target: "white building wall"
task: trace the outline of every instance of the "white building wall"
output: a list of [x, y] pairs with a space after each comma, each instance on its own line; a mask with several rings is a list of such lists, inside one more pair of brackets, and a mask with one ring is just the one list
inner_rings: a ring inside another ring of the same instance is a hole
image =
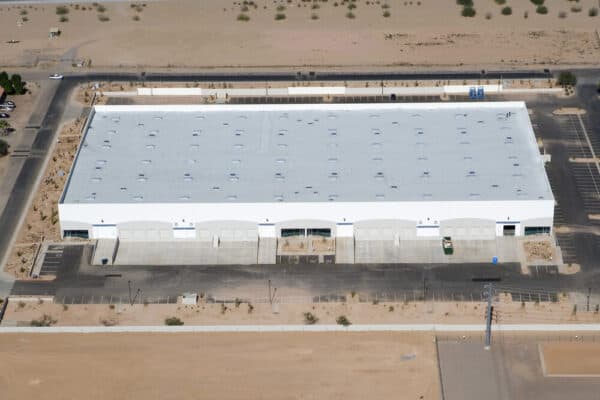
[[[361, 221], [384, 219], [415, 221], [415, 230], [417, 225], [440, 225], [444, 221], [465, 218], [474, 218], [497, 222], [537, 220], [548, 221], [548, 226], [552, 225], [554, 200], [528, 200], [522, 201], [395, 202], [285, 203], [252, 203], [228, 204], [222, 203], [150, 204], [146, 203], [108, 204], [58, 204], [62, 230], [69, 229], [71, 223], [98, 225], [117, 225], [128, 222], [138, 222], [153, 221], [174, 224], [183, 221], [198, 223], [213, 221], [245, 221], [256, 224], [279, 224], [293, 220], [318, 220], [329, 221], [333, 224], [340, 223], [353, 223]], [[268, 225], [259, 225], [259, 235], [272, 236], [273, 232]], [[341, 231], [343, 235], [349, 234], [350, 227]], [[522, 234], [520, 226], [516, 234]], [[70, 221], [67, 225], [62, 222]]]

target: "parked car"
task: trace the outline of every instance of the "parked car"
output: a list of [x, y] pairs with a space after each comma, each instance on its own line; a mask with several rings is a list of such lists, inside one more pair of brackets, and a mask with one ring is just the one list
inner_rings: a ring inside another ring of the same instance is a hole
[[0, 113], [0, 118], [9, 118], [10, 116], [9, 114], [5, 113]]
[[63, 79], [63, 75], [56, 73], [49, 75], [49, 79], [54, 80], [61, 80]]
[[15, 107], [15, 103], [12, 101], [8, 100], [3, 103], [2, 104], [2, 105], [6, 105], [10, 106]]
[[0, 111], [13, 111], [15, 107], [13, 107], [6, 105], [0, 105]]

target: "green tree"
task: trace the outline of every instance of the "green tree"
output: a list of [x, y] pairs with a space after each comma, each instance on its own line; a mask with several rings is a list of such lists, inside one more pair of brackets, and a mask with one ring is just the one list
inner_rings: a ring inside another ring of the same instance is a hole
[[15, 93], [15, 89], [11, 81], [9, 80], [5, 81], [7, 82], [2, 83], [2, 85], [4, 89], [6, 94], [11, 95]]
[[1, 139], [0, 140], [0, 156], [3, 156], [7, 154], [9, 146], [7, 142]]
[[16, 94], [23, 94], [25, 91], [25, 82], [23, 82], [21, 76], [17, 74], [13, 74], [11, 78], [11, 82], [14, 88]]
[[577, 81], [576, 77], [572, 72], [568, 71], [563, 71], [559, 73], [558, 81], [559, 85], [563, 86], [575, 86]]
[[4, 119], [0, 119], [0, 131], [2, 134], [6, 134], [10, 132], [12, 129], [12, 128], [9, 122]]

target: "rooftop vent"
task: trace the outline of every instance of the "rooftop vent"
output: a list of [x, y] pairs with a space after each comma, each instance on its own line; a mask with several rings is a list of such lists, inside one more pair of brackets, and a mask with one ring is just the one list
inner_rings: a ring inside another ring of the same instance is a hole
[[149, 159], [145, 159], [140, 162], [144, 165], [149, 165], [151, 164], [151, 160]]
[[337, 129], [333, 128], [329, 129], [328, 128], [328, 132], [330, 136], [337, 136]]
[[338, 195], [336, 194], [331, 194], [329, 195], [328, 196], [328, 201], [335, 201], [338, 197]]
[[133, 199], [137, 201], [141, 201], [143, 200], [143, 196], [141, 195], [137, 195], [133, 196]]
[[197, 160], [193, 159], [188, 159], [188, 163], [189, 165], [193, 165], [197, 163]]
[[110, 130], [107, 132], [109, 135], [113, 135], [117, 133], [117, 131], [115, 130]]
[[284, 136], [286, 135], [288, 131], [284, 129], [282, 129], [278, 131], [278, 136]]
[[467, 132], [466, 128], [457, 128], [457, 133], [462, 135], [466, 135], [467, 133]]
[[158, 130], [153, 130], [149, 132], [148, 135], [150, 137], [156, 137], [158, 134]]
[[374, 129], [371, 129], [371, 133], [376, 136], [381, 135], [381, 130], [376, 128], [372, 128]]
[[467, 173], [467, 177], [472, 177], [476, 176], [476, 171], [472, 170], [469, 170]]
[[278, 158], [277, 160], [276, 158], [276, 163], [279, 164], [285, 164], [286, 160], [287, 159], [282, 158]]
[[146, 174], [141, 173], [139, 174], [138, 175], [136, 179], [139, 182], [145, 182], [149, 179], [144, 175]]
[[216, 190], [214, 191], [220, 190], [220, 187], [218, 186], [214, 186], [210, 189], [212, 190]]
[[375, 179], [378, 180], [383, 180], [384, 176], [384, 173], [382, 172], [377, 172], [375, 176]]
[[96, 162], [96, 166], [103, 166], [107, 164], [107, 160], [97, 160]]
[[379, 162], [383, 161], [383, 157], [374, 157], [373, 156], [372, 161]]
[[106, 143], [102, 145], [102, 149], [108, 150], [111, 149], [111, 145], [110, 144], [106, 144]]
[[96, 193], [91, 193], [90, 195], [85, 198], [85, 200], [90, 201], [95, 201], [96, 199]]
[[230, 173], [228, 178], [230, 182], [235, 182], [239, 181], [239, 176], [235, 173]]
[[328, 114], [327, 117], [328, 119], [333, 120], [337, 119], [337, 115], [335, 114]]
[[385, 195], [383, 194], [376, 194], [376, 196], [375, 196], [377, 200], [383, 200], [385, 199]]
[[[430, 199], [434, 196], [430, 193], [424, 193], [423, 196], [424, 199]], [[420, 223], [422, 223], [421, 220]]]
[[190, 147], [191, 150], [199, 150], [200, 148], [199, 144], [191, 144]]
[[279, 118], [280, 119], [288, 119], [289, 117], [290, 116], [286, 113], [284, 113], [280, 115]]
[[190, 200], [191, 197], [188, 195], [181, 195], [183, 196], [179, 196], [178, 199], [182, 201], [186, 201]]
[[424, 130], [421, 128], [415, 128], [415, 133], [418, 135], [422, 135], [424, 134]]
[[284, 196], [282, 195], [275, 195], [274, 198], [274, 200], [280, 202], [284, 201]]
[[398, 189], [398, 186], [396, 185], [390, 185], [390, 188], [393, 189]]
[[230, 195], [225, 198], [229, 201], [233, 201], [237, 200], [237, 195]]
[[102, 178], [100, 177], [92, 177], [91, 180], [92, 182], [97, 183], [102, 181]]
[[144, 147], [147, 149], [152, 150], [156, 148], [157, 146], [154, 144], [148, 144]]
[[239, 150], [243, 149], [245, 147], [243, 146], [245, 145], [241, 144], [237, 143], [239, 144], [234, 144], [233, 147], [234, 149]]
[[154, 116], [154, 119], [157, 120], [161, 120], [164, 118], [161, 116]]
[[198, 115], [194, 118], [202, 120], [206, 118], [205, 117], [204, 115]]
[[184, 173], [184, 175], [183, 179], [185, 182], [189, 182], [193, 181], [193, 178], [190, 173]]
[[430, 172], [428, 171], [423, 171], [422, 175], [420, 176], [426, 178], [430, 177]]
[[239, 159], [232, 159], [232, 164], [237, 165], [241, 164], [241, 160]]
[[193, 130], [192, 132], [192, 136], [195, 137], [199, 136], [201, 132], [200, 130]]
[[276, 174], [275, 172], [274, 178], [277, 180], [281, 181], [285, 179], [285, 177], [281, 172], [277, 172]]
[[239, 129], [234, 132], [235, 136], [241, 136], [244, 132], [244, 130]]
[[328, 162], [331, 163], [336, 163], [338, 162], [338, 158], [336, 157], [330, 157], [329, 159], [328, 157]]
[[127, 189], [127, 187], [123, 187], [125, 186], [121, 187], [120, 188], [121, 191], [126, 191]]

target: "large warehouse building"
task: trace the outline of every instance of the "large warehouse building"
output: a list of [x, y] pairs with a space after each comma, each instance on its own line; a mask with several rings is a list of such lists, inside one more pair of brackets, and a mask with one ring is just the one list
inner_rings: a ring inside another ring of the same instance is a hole
[[[133, 242], [185, 242], [185, 247], [216, 248], [243, 242], [275, 246], [280, 238], [319, 236], [334, 239], [351, 246], [364, 240], [394, 243], [451, 236], [455, 240], [482, 240], [552, 232], [554, 200], [524, 102], [477, 102], [471, 103], [224, 105], [96, 106], [89, 117], [80, 148], [59, 206], [62, 235]], [[265, 261], [275, 260], [269, 254]]]

